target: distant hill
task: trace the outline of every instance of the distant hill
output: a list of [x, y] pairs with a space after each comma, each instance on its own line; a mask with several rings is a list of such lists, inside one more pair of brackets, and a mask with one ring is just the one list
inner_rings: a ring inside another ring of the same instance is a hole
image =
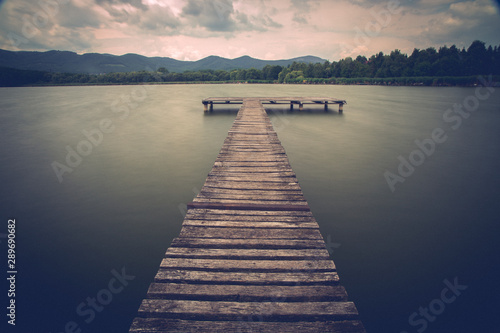
[[261, 60], [246, 56], [233, 59], [229, 59], [216, 56], [211, 56], [195, 61], [181, 61], [166, 57], [147, 57], [135, 54], [128, 54], [117, 56], [109, 54], [89, 53], [81, 55], [67, 51], [49, 51], [45, 52], [25, 51], [9, 51], [0, 49], [0, 66], [18, 69], [68, 73], [86, 73], [91, 74], [119, 72], [131, 72], [144, 70], [149, 71], [163, 67], [172, 72], [196, 71], [205, 69], [220, 70], [245, 69], [252, 68], [261, 69], [267, 65], [275, 65], [286, 66], [294, 62], [313, 63], [323, 63], [327, 60], [312, 56], [307, 56], [283, 60]]

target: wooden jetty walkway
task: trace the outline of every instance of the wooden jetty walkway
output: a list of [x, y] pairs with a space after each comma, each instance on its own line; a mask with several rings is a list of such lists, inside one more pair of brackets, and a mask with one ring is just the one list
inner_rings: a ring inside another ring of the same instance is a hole
[[365, 332], [354, 303], [348, 301], [346, 291], [340, 284], [335, 265], [330, 258], [323, 239], [283, 148], [259, 98], [243, 98], [243, 104], [201, 191], [189, 205], [180, 234], [171, 244], [130, 328], [130, 332], [359, 332]]
[[[343, 105], [346, 104], [346, 101], [333, 98], [326, 97], [254, 97], [257, 99], [263, 104], [289, 104], [292, 111], [295, 105], [299, 105], [299, 110], [302, 111], [304, 104], [324, 104], [324, 111], [328, 110], [328, 105], [339, 105], [339, 113], [343, 113]], [[244, 100], [248, 99], [244, 97], [211, 97], [203, 100], [204, 112], [213, 111], [213, 104], [243, 104]]]

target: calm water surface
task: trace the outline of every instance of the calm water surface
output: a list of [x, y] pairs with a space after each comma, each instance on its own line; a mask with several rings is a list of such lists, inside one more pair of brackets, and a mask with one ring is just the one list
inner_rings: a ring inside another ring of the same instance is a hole
[[[202, 186], [235, 117], [236, 107], [204, 115], [201, 99], [212, 96], [330, 96], [348, 100], [343, 116], [314, 106], [300, 113], [277, 107], [268, 111], [335, 261], [343, 284], [357, 306], [368, 332], [496, 332], [500, 306], [499, 269], [500, 176], [500, 94], [497, 90], [467, 117], [446, 122], [443, 117], [453, 105], [473, 101], [474, 88], [268, 85], [176, 85], [168, 86], [143, 86], [2, 88], [0, 92], [1, 244], [2, 252], [6, 254], [7, 219], [15, 217], [17, 241], [16, 328], [12, 332], [63, 332], [70, 321], [84, 332], [126, 332], [170, 242], [180, 231], [184, 209]], [[391, 190], [383, 174], [387, 171], [397, 175], [400, 158], [408, 160], [411, 156], [419, 165]], [[427, 140], [438, 127], [447, 141], [436, 144], [427, 156], [417, 152], [416, 140]], [[125, 271], [124, 289], [112, 293], [108, 282]], [[447, 284], [464, 286], [454, 291], [444, 291], [446, 303], [440, 299]], [[2, 285], [2, 307], [7, 306], [6, 286]], [[82, 160], [67, 155], [73, 150], [83, 152]], [[94, 308], [90, 304], [95, 297], [107, 304]], [[58, 161], [61, 183], [51, 164]], [[4, 314], [1, 325], [7, 327]]]

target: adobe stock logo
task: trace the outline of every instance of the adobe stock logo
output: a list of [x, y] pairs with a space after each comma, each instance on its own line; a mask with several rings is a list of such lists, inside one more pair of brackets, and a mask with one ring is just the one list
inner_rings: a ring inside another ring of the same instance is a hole
[[[113, 300], [114, 296], [121, 293], [129, 285], [129, 281], [135, 280], [135, 276], [127, 274], [123, 266], [120, 272], [114, 269], [110, 272], [113, 276], [108, 282], [107, 287], [100, 290], [96, 293], [95, 297], [88, 297], [77, 306], [75, 310], [79, 317], [81, 317], [87, 325], [91, 324], [95, 319], [98, 313], [101, 313]], [[84, 325], [75, 321], [68, 321], [65, 325], [63, 330], [56, 333], [82, 333], [84, 330]]]
[[423, 164], [426, 160], [434, 154], [438, 145], [447, 141], [449, 132], [458, 130], [462, 125], [463, 121], [469, 118], [473, 113], [479, 109], [481, 102], [487, 100], [497, 90], [493, 87], [498, 84], [492, 80], [492, 75], [490, 75], [487, 81], [483, 76], [478, 77], [478, 81], [482, 84], [475, 89], [473, 93], [465, 97], [460, 104], [456, 103], [450, 108], [445, 111], [442, 116], [444, 123], [448, 125], [449, 129], [438, 127], [434, 128], [430, 134], [430, 137], [422, 140], [417, 139], [414, 141], [417, 148], [410, 152], [407, 159], [400, 154], [397, 158], [399, 162], [396, 173], [386, 170], [383, 175], [391, 191], [394, 192], [398, 183], [402, 183], [416, 171], [416, 168]]
[[[446, 307], [457, 300], [457, 299], [468, 286], [459, 284], [457, 276], [455, 277], [452, 284], [447, 278], [443, 282], [446, 287], [442, 289], [439, 297], [432, 300], [427, 307], [419, 307], [418, 312], [413, 312], [408, 319], [408, 323], [413, 327], [417, 327], [417, 333], [423, 333], [428, 327], [429, 323], [436, 321], [437, 317], [445, 311]], [[402, 331], [399, 333], [410, 333], [407, 331]]]

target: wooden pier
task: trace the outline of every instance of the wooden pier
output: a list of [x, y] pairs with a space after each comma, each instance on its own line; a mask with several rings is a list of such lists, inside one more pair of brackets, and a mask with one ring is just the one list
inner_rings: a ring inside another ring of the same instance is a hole
[[171, 244], [130, 328], [131, 332], [365, 332], [354, 303], [348, 301], [346, 291], [340, 284], [335, 265], [330, 258], [317, 223], [312, 214], [283, 148], [259, 98], [243, 98], [243, 104], [201, 191], [189, 205], [180, 234]]
[[[323, 97], [256, 97], [255, 99], [259, 100], [262, 104], [289, 104], [292, 111], [294, 109], [294, 105], [298, 105], [300, 111], [303, 111], [304, 104], [320, 104], [324, 105], [324, 110], [327, 111], [329, 105], [339, 105], [339, 113], [343, 113], [343, 105], [346, 104], [346, 101], [333, 98]], [[242, 97], [211, 97], [203, 100], [204, 112], [213, 111], [214, 104], [243, 104], [243, 101], [248, 98]]]

